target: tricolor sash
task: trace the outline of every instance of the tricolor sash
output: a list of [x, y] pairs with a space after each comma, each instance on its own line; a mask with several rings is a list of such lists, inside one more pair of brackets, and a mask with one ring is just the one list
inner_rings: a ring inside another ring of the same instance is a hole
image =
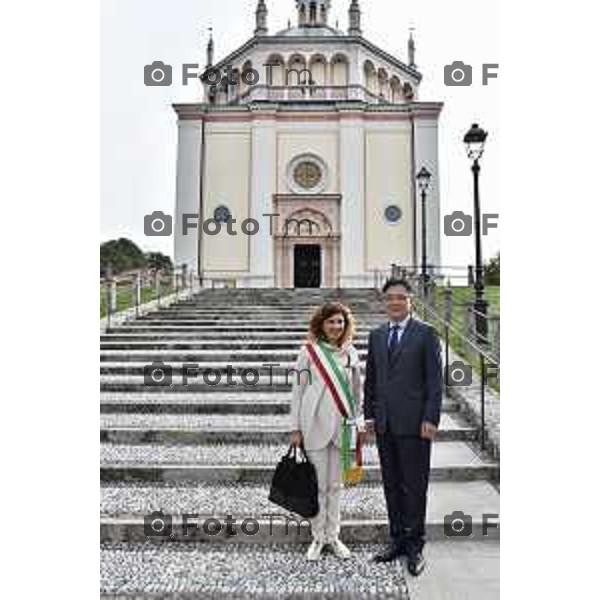
[[332, 399], [342, 418], [342, 468], [344, 481], [348, 483], [359, 481], [362, 477], [362, 450], [355, 420], [356, 412], [356, 403], [347, 377], [337, 360], [333, 352], [323, 341], [319, 340], [315, 343], [306, 343], [307, 352], [319, 375], [323, 381]]

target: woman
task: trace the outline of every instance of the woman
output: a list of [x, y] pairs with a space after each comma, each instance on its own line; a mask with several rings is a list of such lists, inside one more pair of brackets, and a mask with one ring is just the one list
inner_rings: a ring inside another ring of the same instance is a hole
[[307, 560], [318, 560], [325, 545], [329, 544], [337, 557], [344, 559], [350, 558], [350, 550], [339, 540], [340, 526], [340, 496], [342, 484], [342, 461], [342, 456], [347, 456], [353, 433], [342, 415], [354, 416], [362, 431], [362, 391], [358, 353], [351, 342], [354, 331], [354, 321], [350, 310], [341, 303], [326, 303], [315, 311], [310, 322], [307, 340], [298, 357], [294, 374], [291, 407], [291, 444], [295, 446], [303, 445], [310, 460], [314, 465], [317, 472], [319, 512], [311, 521], [313, 540], [307, 552]]

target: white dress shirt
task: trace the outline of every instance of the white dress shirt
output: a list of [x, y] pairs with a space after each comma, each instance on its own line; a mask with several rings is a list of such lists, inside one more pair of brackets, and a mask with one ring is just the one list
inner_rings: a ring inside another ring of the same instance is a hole
[[397, 340], [398, 344], [400, 343], [403, 333], [411, 317], [408, 315], [401, 321], [388, 321], [388, 349], [391, 341], [392, 331], [392, 327], [398, 324], [399, 328], [397, 332]]

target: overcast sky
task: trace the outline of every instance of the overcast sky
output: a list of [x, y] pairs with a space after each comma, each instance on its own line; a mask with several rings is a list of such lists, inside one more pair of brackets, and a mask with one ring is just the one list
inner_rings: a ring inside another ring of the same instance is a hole
[[[176, 76], [171, 87], [146, 87], [143, 83], [143, 66], [157, 60], [176, 66], [186, 62], [196, 62], [203, 66], [209, 25], [214, 29], [216, 61], [252, 37], [256, 0], [101, 0], [101, 241], [127, 236], [145, 250], [157, 250], [173, 256], [173, 238], [147, 238], [143, 233], [143, 216], [157, 210], [174, 213], [177, 128], [172, 102], [201, 102], [199, 88], [193, 85], [183, 86]], [[440, 155], [439, 160], [442, 215], [458, 210], [472, 215], [472, 177], [462, 140], [471, 123], [477, 122], [490, 133], [482, 162], [481, 199], [483, 212], [500, 213], [500, 169], [499, 110], [502, 79], [498, 6], [497, 2], [422, 0], [407, 3], [401, 0], [361, 0], [363, 37], [406, 62], [409, 26], [415, 27], [416, 61], [423, 78], [420, 88], [420, 100], [445, 102], [440, 123]], [[474, 243], [472, 238], [442, 236], [442, 260], [444, 265], [466, 265], [474, 262]], [[296, 21], [295, 0], [267, 0], [269, 33], [285, 28], [288, 20]], [[446, 87], [443, 80], [444, 66], [458, 59], [473, 66], [473, 84], [469, 87]], [[341, 29], [346, 30], [350, 0], [332, 0], [331, 26], [338, 20]], [[499, 250], [500, 230], [492, 230], [484, 240], [484, 257], [489, 257]], [[498, 79], [492, 79], [486, 87], [481, 84], [482, 63], [499, 63]]]

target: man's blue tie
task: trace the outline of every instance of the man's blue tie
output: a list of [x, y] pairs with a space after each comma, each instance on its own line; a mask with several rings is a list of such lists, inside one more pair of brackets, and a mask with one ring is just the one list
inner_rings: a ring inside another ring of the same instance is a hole
[[398, 336], [399, 331], [401, 328], [399, 324], [394, 324], [390, 329], [390, 335], [388, 343], [388, 354], [390, 357], [399, 345]]

